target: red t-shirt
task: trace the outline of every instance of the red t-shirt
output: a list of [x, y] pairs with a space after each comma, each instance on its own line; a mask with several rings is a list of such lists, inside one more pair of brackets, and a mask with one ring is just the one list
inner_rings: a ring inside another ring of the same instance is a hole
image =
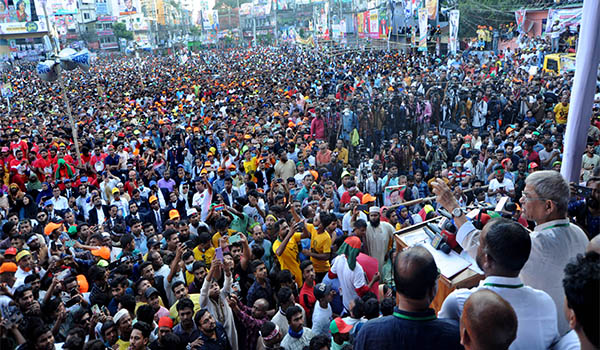
[[313, 291], [314, 286], [309, 286], [308, 287], [306, 283], [304, 283], [300, 291], [299, 296], [299, 302], [300, 304], [304, 309], [307, 316], [312, 315], [311, 310], [315, 303], [316, 303], [316, 299], [314, 295], [314, 289]]
[[[340, 200], [340, 204], [344, 204], [344, 205], [349, 203], [352, 196], [350, 195], [348, 191], [344, 192]], [[358, 192], [354, 195], [357, 196], [362, 201], [363, 194], [362, 192]]]

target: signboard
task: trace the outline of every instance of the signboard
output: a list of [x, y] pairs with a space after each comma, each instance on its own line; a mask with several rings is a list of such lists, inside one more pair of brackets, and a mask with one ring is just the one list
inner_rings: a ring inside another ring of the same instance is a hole
[[113, 30], [109, 29], [104, 29], [106, 30], [101, 30], [96, 32], [98, 36], [109, 36], [114, 35], [114, 34]]
[[30, 33], [47, 32], [46, 25], [45, 21], [35, 21], [33, 22], [18, 22], [0, 23], [0, 34], [10, 35], [11, 34], [21, 34]]
[[97, 16], [97, 21], [100, 22], [113, 22], [117, 21], [117, 17], [113, 16], [99, 16], [98, 18]]
[[119, 46], [117, 42], [112, 42], [108, 43], [100, 43], [100, 48], [103, 49], [118, 49], [119, 47]]
[[[77, 0], [46, 0], [46, 8], [49, 15], [69, 15], [78, 13]], [[36, 11], [38, 15], [42, 15], [44, 13], [43, 6], [43, 1], [36, 1], [35, 4]]]
[[2, 97], [6, 98], [10, 98], [14, 96], [13, 89], [11, 83], [3, 83], [1, 87], [1, 93]]
[[102, 3], [98, 2], [97, 4], [96, 2], [96, 14], [99, 15], [108, 15], [109, 13], [108, 6], [106, 2]]
[[290, 10], [294, 9], [295, 5], [295, 1], [293, 0], [278, 0], [276, 1], [277, 9], [280, 10]]
[[135, 14], [138, 12], [138, 8], [140, 8], [139, 0], [122, 0], [122, 2], [120, 5], [119, 15], [122, 16], [126, 16]]
[[369, 13], [369, 36], [372, 38], [378, 38], [379, 36], [379, 23], [378, 10], [374, 9], [376, 10], [371, 10]]
[[251, 14], [252, 8], [252, 3], [245, 3], [240, 5], [240, 9], [239, 12], [240, 16], [247, 16]]

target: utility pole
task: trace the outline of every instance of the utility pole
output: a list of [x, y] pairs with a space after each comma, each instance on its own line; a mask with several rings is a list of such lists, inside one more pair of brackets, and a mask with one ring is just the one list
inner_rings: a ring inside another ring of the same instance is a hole
[[239, 43], [240, 45], [243, 41], [243, 36], [241, 20], [240, 9], [240, 5], [239, 0], [237, 0], [238, 18], [238, 29]]
[[274, 11], [275, 22], [274, 29], [275, 42], [275, 46], [278, 46], [278, 27], [277, 8], [277, 2], [275, 2]]
[[253, 40], [254, 44], [253, 47], [257, 47], [256, 30], [256, 18], [257, 17], [253, 16]]

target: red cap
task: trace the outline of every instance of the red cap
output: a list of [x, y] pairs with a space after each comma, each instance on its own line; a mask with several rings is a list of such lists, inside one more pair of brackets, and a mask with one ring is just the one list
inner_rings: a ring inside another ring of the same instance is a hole
[[171, 329], [173, 328], [173, 321], [170, 317], [166, 316], [164, 316], [159, 319], [158, 325], [159, 329], [161, 327], [167, 327]]
[[7, 249], [6, 249], [4, 254], [5, 256], [8, 255], [16, 255], [17, 253], [17, 251], [15, 247], [11, 247]]

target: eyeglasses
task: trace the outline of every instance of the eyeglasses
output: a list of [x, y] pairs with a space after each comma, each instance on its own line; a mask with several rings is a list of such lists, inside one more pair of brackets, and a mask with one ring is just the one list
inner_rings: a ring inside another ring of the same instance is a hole
[[521, 197], [523, 202], [528, 201], [542, 201], [549, 200], [548, 198], [538, 197], [530, 197], [530, 194], [528, 194], [525, 192], [523, 192]]

